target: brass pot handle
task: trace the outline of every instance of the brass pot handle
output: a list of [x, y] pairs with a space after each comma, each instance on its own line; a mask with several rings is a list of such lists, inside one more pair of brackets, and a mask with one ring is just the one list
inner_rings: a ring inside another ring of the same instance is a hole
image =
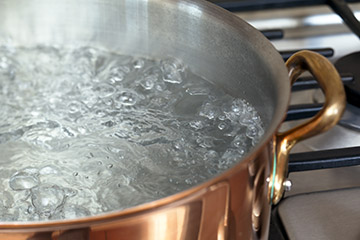
[[268, 198], [271, 204], [277, 204], [282, 197], [284, 190], [284, 182], [287, 176], [288, 170], [288, 159], [289, 153], [292, 148], [297, 142], [321, 133], [336, 125], [344, 111], [346, 103], [346, 99], [343, 85], [341, 81], [338, 73], [332, 64], [324, 57], [319, 54], [309, 51], [304, 50], [296, 53], [285, 62], [289, 72], [290, 83], [293, 84], [302, 73], [307, 70], [315, 77], [325, 95], [325, 102], [322, 110], [309, 120], [296, 127], [285, 132], [278, 132], [274, 137], [274, 160], [271, 173], [269, 180], [269, 186]]

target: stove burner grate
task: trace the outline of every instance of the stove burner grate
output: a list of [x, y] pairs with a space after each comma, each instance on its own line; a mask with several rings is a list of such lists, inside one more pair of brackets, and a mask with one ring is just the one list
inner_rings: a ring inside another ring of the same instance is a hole
[[355, 52], [340, 59], [335, 63], [335, 67], [336, 67], [340, 74], [348, 74], [350, 73], [353, 77], [353, 81], [349, 82], [350, 83], [345, 84], [345, 88], [347, 99], [349, 103], [358, 107], [360, 107], [360, 52]]

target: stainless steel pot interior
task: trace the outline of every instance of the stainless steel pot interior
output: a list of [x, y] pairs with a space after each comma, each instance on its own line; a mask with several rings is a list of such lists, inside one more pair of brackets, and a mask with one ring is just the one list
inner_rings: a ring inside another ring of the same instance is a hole
[[50, 45], [91, 46], [131, 55], [142, 55], [154, 57], [174, 56], [181, 59], [190, 66], [192, 70], [225, 89], [232, 95], [245, 98], [258, 109], [265, 124], [267, 137], [273, 133], [283, 117], [288, 102], [290, 85], [284, 63], [271, 44], [258, 32], [245, 22], [223, 10], [203, 1], [177, 0], [105, 0], [101, 1], [87, 0], [66, 0], [62, 1], [50, 0], [0, 0], [0, 41], [10, 37], [15, 45], [24, 46], [32, 46], [40, 44]]
[[263, 120], [266, 131], [261, 143], [248, 154], [253, 154], [273, 136], [284, 116], [288, 103], [290, 91], [290, 85], [286, 68], [283, 61], [272, 45], [257, 31], [245, 22], [222, 9], [203, 1], [177, 0], [70, 0], [59, 1], [55, 0], [0, 0], [0, 45], [10, 37], [12, 43], [18, 46], [55, 45], [63, 46], [89, 46], [106, 49], [124, 54], [157, 57], [171, 56], [179, 58], [189, 65], [193, 72], [203, 76], [236, 97], [241, 97], [246, 99], [257, 108]]

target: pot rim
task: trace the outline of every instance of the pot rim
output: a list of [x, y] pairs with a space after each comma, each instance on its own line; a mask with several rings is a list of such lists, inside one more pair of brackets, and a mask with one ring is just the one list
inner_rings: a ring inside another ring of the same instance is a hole
[[[226, 10], [211, 3], [201, 0], [169, 0], [169, 2], [177, 3], [181, 2], [191, 7], [195, 6], [202, 11], [212, 15], [212, 17], [220, 20], [226, 24], [232, 27], [232, 31], [236, 31], [240, 34], [244, 34], [239, 26], [246, 26], [247, 30], [254, 34], [256, 41], [261, 42], [267, 52], [265, 54], [269, 54], [276, 60], [268, 61], [269, 65], [276, 66], [283, 69], [279, 74], [279, 78], [284, 79], [282, 88], [289, 90], [281, 93], [283, 95], [281, 101], [278, 102], [273, 118], [261, 139], [259, 143], [236, 164], [229, 169], [203, 183], [197, 185], [185, 190], [163, 198], [125, 209], [102, 213], [92, 216], [70, 219], [43, 221], [13, 222], [0, 222], [0, 232], [17, 231], [30, 231], [38, 230], [45, 231], [51, 229], [71, 229], [109, 222], [137, 216], [141, 214], [147, 213], [179, 205], [188, 197], [200, 194], [211, 186], [217, 183], [225, 180], [235, 173], [245, 165], [246, 166], [262, 152], [272, 139], [286, 115], [286, 112], [290, 99], [290, 82], [284, 80], [288, 80], [286, 67], [280, 55], [269, 41], [258, 31], [243, 20]], [[280, 62], [282, 66], [277, 66]]]

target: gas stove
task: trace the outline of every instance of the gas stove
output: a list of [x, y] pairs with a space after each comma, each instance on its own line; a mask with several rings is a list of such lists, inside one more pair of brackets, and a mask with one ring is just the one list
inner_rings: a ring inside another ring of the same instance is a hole
[[[234, 1], [218, 0], [213, 2], [231, 11], [264, 33], [278, 50], [285, 60], [293, 53], [302, 49], [314, 50], [327, 57], [337, 68], [345, 85], [348, 103], [345, 114], [337, 126], [322, 135], [303, 141], [295, 146], [290, 157], [289, 170], [289, 178], [292, 182], [292, 186], [278, 205], [273, 207], [269, 239], [317, 239], [345, 239], [349, 240], [360, 239], [360, 99], [360, 48], [359, 31], [351, 25], [358, 24], [355, 18], [349, 19], [349, 13], [343, 1], [333, 0], [302, 1], [290, 0], [248, 1], [244, 0]], [[305, 119], [314, 115], [321, 107], [324, 99], [321, 92], [310, 76], [305, 75], [294, 86], [286, 123], [282, 125], [281, 130], [289, 129]], [[348, 5], [356, 17], [360, 18], [360, 1], [352, 1]], [[351, 30], [338, 14], [342, 15], [346, 23], [350, 22]]]

